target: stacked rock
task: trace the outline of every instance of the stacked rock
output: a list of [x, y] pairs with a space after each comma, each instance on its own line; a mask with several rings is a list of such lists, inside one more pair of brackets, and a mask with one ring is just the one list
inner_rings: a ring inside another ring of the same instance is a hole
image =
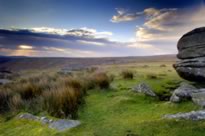
[[202, 28], [197, 28], [189, 32], [182, 36], [177, 45], [178, 50], [178, 54], [177, 57], [181, 60], [174, 64], [174, 67], [179, 75], [183, 78], [190, 81], [201, 82], [205, 82], [205, 27], [200, 27]]

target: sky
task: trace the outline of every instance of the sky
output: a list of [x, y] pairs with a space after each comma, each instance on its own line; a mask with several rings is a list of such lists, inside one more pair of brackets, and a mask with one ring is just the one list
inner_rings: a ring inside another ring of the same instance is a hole
[[0, 0], [0, 55], [7, 56], [21, 56], [44, 57], [107, 57], [130, 56], [145, 56], [152, 55], [173, 54], [177, 53], [176, 43], [182, 35], [195, 28], [205, 26], [205, 4], [204, 0]]

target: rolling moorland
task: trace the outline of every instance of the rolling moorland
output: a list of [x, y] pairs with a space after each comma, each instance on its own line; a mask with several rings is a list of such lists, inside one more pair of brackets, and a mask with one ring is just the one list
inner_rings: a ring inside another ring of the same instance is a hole
[[4, 69], [12, 71], [16, 71], [35, 70], [56, 69], [60, 69], [64, 68], [67, 69], [84, 69], [91, 66], [98, 65], [118, 64], [128, 63], [133, 62], [151, 62], [155, 61], [157, 62], [161, 61], [168, 62], [170, 61], [174, 62], [177, 60], [176, 55], [161, 55], [157, 56], [153, 56], [133, 57], [115, 57], [95, 58], [54, 58], [48, 57], [50, 58], [46, 58], [34, 57], [36, 58], [20, 56], [22, 57], [12, 57], [0, 56], [0, 70], [4, 70]]
[[128, 0], [28, 0], [0, 0], [0, 136], [205, 136], [205, 16], [205, 0]]
[[[18, 73], [12, 80], [12, 82], [0, 86], [0, 95], [1, 99], [0, 108], [1, 113], [0, 118], [0, 135], [5, 136], [21, 135], [30, 136], [62, 135], [69, 136], [160, 136], [191, 136], [195, 135], [200, 136], [204, 135], [205, 131], [205, 121], [199, 121], [181, 120], [167, 119], [163, 118], [164, 115], [182, 112], [186, 112], [201, 109], [190, 101], [186, 101], [179, 103], [173, 103], [169, 102], [170, 95], [179, 85], [184, 80], [178, 76], [172, 65], [176, 62], [174, 55], [169, 56], [118, 58], [106, 58], [86, 59], [44, 58], [8, 58], [4, 58], [0, 66], [3, 70], [8, 69]], [[49, 118], [56, 119], [62, 118], [79, 120], [82, 123], [77, 127], [62, 131], [49, 128], [47, 124], [43, 124], [34, 120], [20, 119], [16, 116], [23, 113], [30, 113], [37, 116], [45, 116]], [[155, 98], [141, 93], [136, 93], [132, 88], [141, 83], [149, 84], [156, 96]], [[66, 72], [58, 72], [70, 65], [80, 69], [72, 71]], [[39, 68], [43, 70], [36, 70]]]

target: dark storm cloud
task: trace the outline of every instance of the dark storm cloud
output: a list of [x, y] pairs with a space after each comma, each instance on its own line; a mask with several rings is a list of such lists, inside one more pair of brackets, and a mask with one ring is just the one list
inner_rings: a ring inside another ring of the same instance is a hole
[[61, 35], [58, 33], [52, 32], [54, 33], [42, 32], [34, 32], [33, 30], [27, 29], [20, 29], [8, 30], [0, 29], [0, 44], [5, 46], [3, 47], [5, 48], [9, 48], [14, 49], [19, 47], [16, 47], [22, 44], [31, 45], [35, 47], [36, 48], [40, 48], [43, 46], [61, 47], [66, 48], [78, 48], [83, 49], [81, 48], [88, 49], [95, 49], [94, 44], [87, 45], [85, 44], [83, 45], [77, 42], [79, 41], [77, 40], [86, 41], [97, 43], [101, 43], [104, 45], [112, 43], [113, 42], [111, 42], [105, 38], [97, 38], [92, 34], [94, 33], [85, 30], [75, 29], [69, 30], [71, 31], [66, 31], [65, 34]]
[[[96, 30], [87, 28], [79, 29], [65, 30], [50, 28], [33, 28], [31, 29], [14, 29], [8, 30], [4, 29], [0, 29], [0, 55], [8, 55], [41, 56], [49, 56], [72, 57], [91, 57], [114, 56], [135, 56], [148, 55], [153, 52], [159, 53], [155, 51], [157, 48], [150, 46], [139, 46], [132, 48], [133, 42], [123, 42], [113, 41], [109, 38], [105, 36], [112, 34], [108, 32], [97, 32]], [[161, 50], [160, 53], [163, 53]]]
[[110, 32], [98, 32], [92, 29], [80, 29], [64, 30], [49, 28], [34, 28], [32, 29], [12, 29], [8, 30], [4, 29], [0, 29], [0, 53], [4, 55], [20, 55], [43, 56], [63, 56], [67, 57], [72, 56], [127, 56], [136, 54], [136, 50], [131, 49], [126, 46], [130, 43], [125, 43], [113, 41], [105, 37], [105, 35], [110, 35]]

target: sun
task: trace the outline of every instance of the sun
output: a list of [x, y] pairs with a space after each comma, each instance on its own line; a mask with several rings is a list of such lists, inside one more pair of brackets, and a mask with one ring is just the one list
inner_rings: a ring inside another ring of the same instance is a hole
[[29, 45], [20, 45], [18, 47], [21, 49], [29, 50], [34, 48], [33, 47]]

